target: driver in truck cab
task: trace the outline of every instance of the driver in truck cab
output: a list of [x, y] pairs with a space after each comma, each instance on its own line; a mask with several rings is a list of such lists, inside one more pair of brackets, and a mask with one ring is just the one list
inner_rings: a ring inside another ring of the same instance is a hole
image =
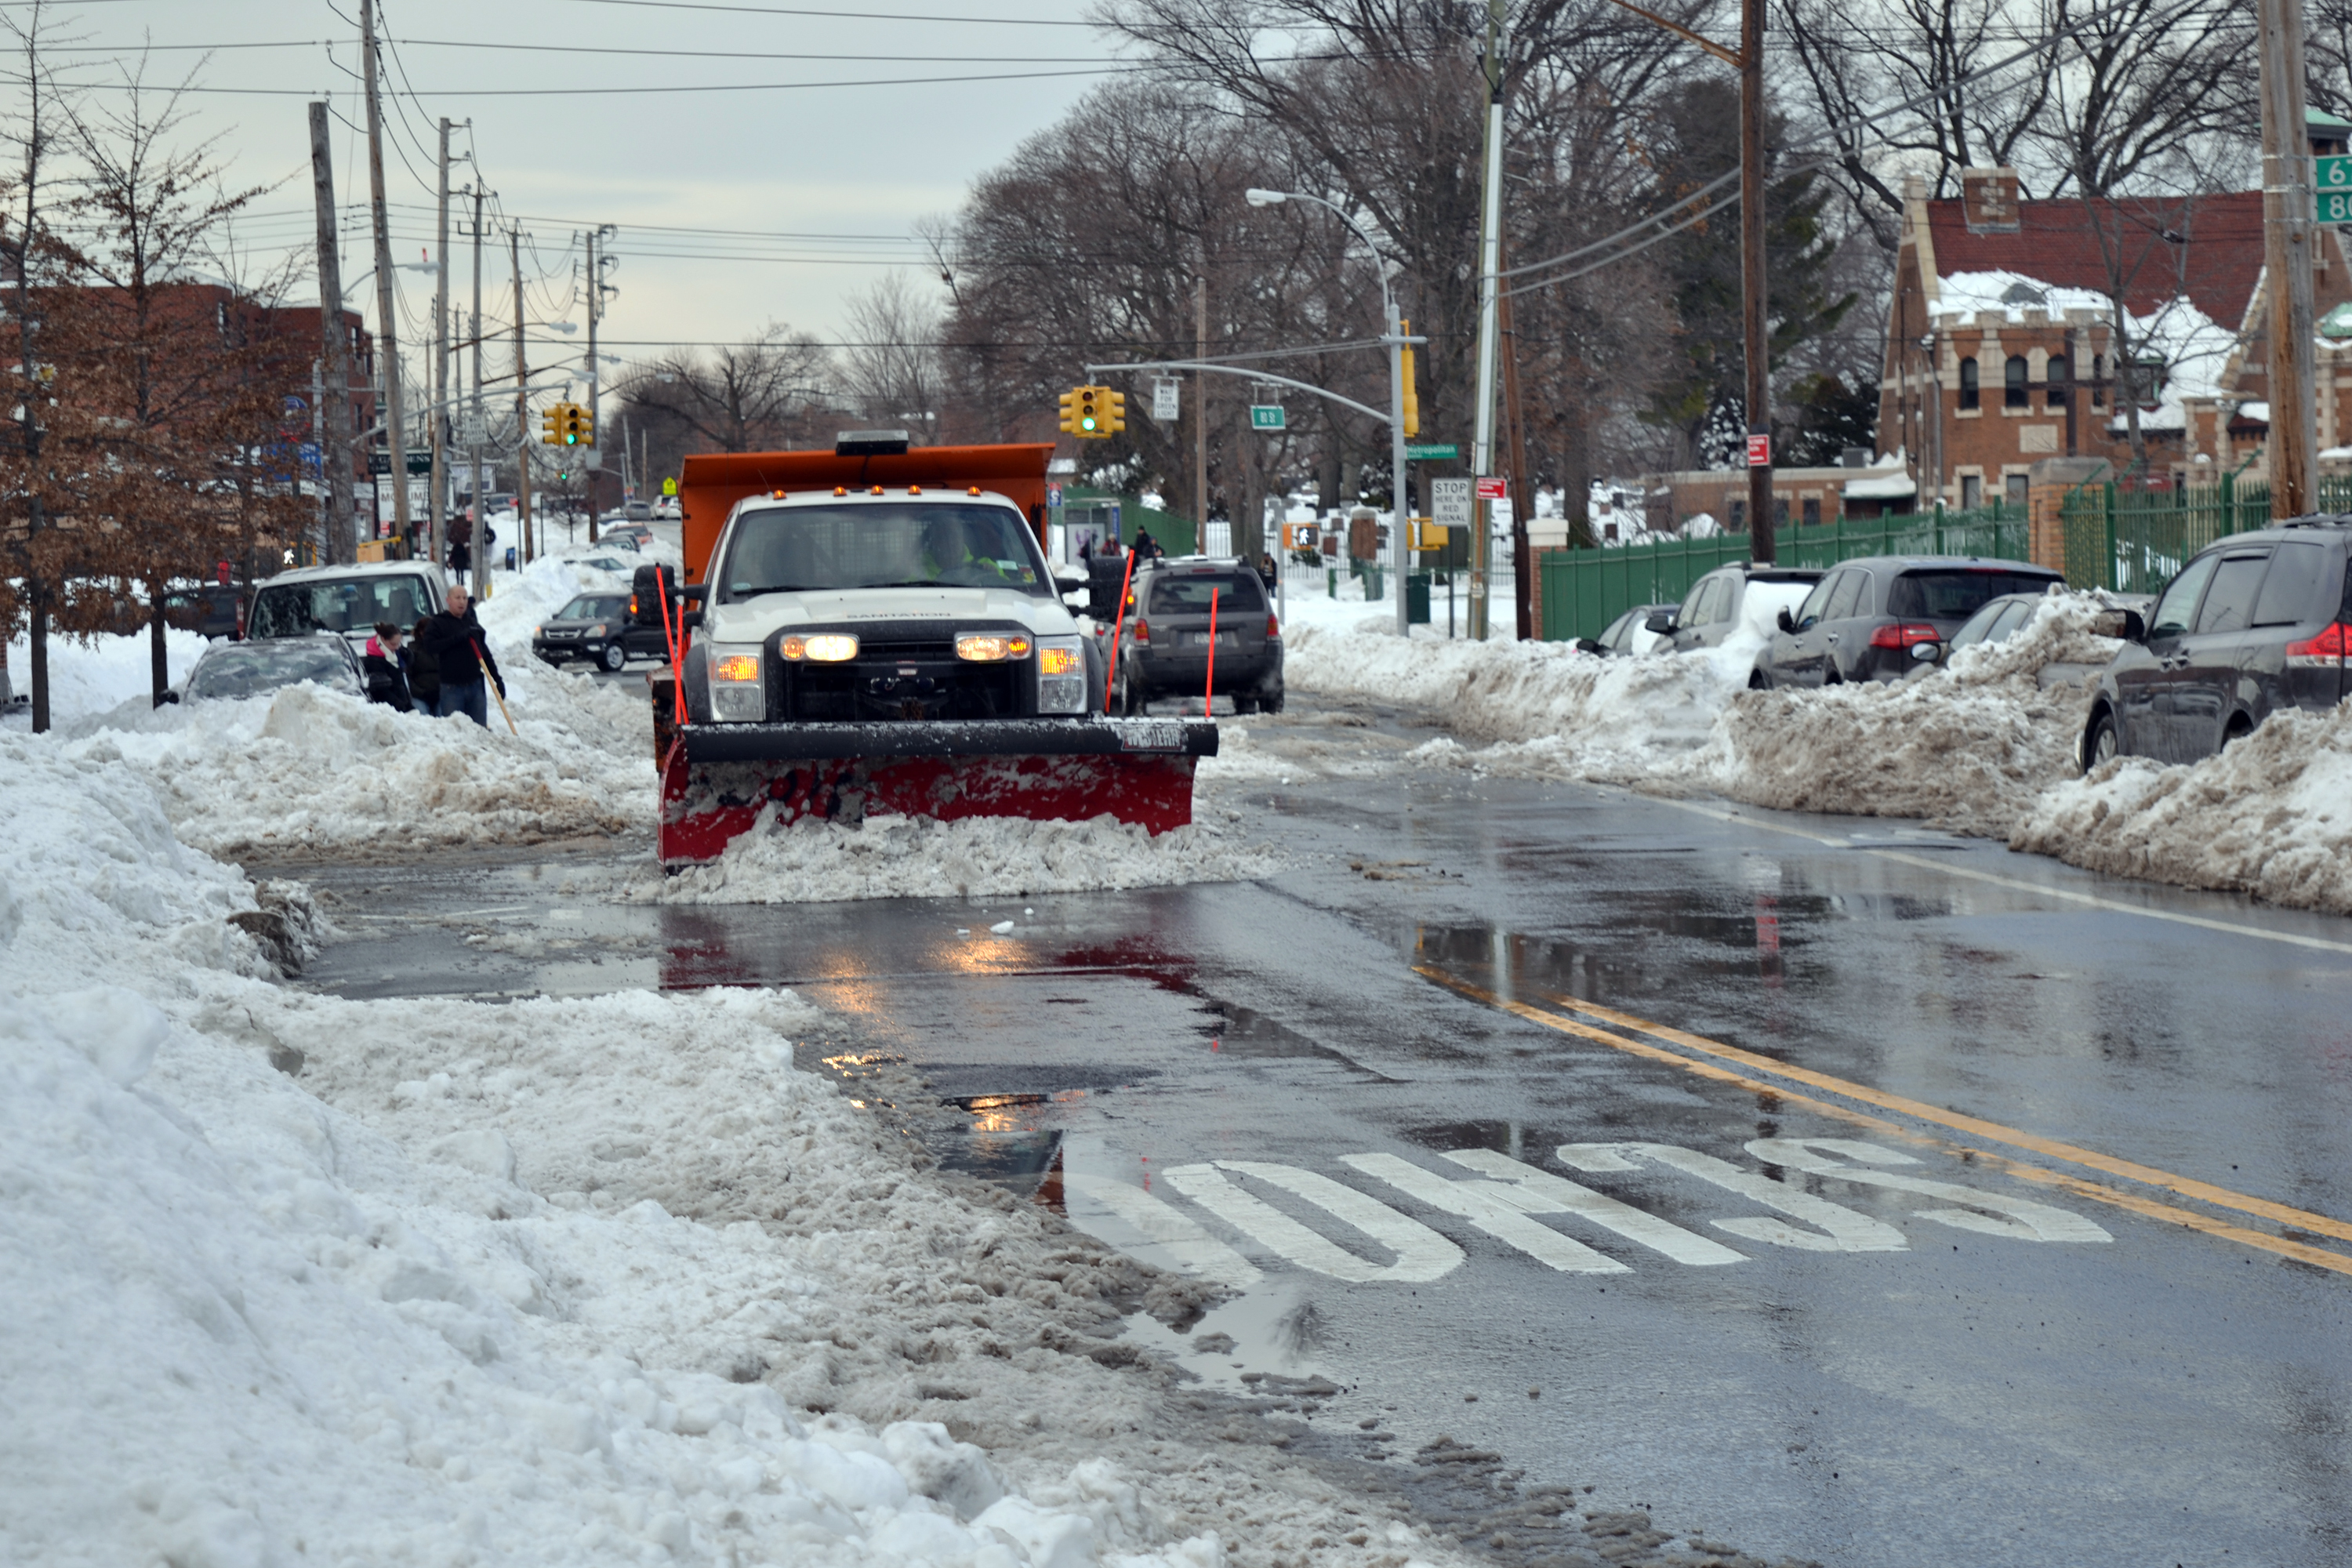
[[974, 552], [963, 522], [959, 515], [945, 515], [930, 519], [925, 525], [922, 540], [924, 574], [933, 581], [964, 586], [1009, 585], [1034, 582], [1034, 571], [1020, 567], [1017, 577], [1006, 568], [1019, 565]]

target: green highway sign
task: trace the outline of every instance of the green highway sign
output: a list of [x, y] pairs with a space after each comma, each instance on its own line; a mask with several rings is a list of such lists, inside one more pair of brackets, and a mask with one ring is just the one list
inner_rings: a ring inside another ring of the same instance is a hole
[[1285, 411], [1280, 405], [1251, 405], [1250, 409], [1252, 429], [1266, 431], [1281, 431], [1286, 429]]
[[2320, 156], [2315, 159], [2317, 217], [2322, 223], [2336, 224], [2352, 223], [2352, 156]]
[[1408, 443], [1403, 449], [1407, 460], [1454, 460], [1459, 458], [1460, 453], [1458, 444], [1417, 444]]

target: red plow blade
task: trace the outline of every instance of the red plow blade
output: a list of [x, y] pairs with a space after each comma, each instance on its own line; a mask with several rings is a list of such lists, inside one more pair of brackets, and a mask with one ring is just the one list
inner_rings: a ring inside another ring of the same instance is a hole
[[658, 853], [666, 867], [708, 862], [758, 822], [764, 810], [778, 826], [811, 817], [854, 824], [869, 816], [902, 815], [944, 821], [992, 816], [1080, 821], [1107, 814], [1156, 835], [1191, 823], [1192, 775], [1199, 757], [1216, 752], [1215, 727], [1203, 721], [1080, 719], [870, 724], [693, 725], [680, 729], [665, 763]]

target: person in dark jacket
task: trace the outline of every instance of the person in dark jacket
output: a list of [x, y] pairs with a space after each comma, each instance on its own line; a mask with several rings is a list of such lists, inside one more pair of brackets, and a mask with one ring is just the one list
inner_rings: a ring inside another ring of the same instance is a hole
[[451, 571], [460, 576], [467, 574], [471, 568], [471, 554], [469, 543], [463, 533], [451, 536], [447, 548], [448, 564]]
[[402, 662], [404, 634], [398, 626], [388, 622], [376, 624], [374, 635], [368, 643], [362, 662], [370, 700], [385, 704], [402, 712], [413, 711], [415, 706]]
[[418, 640], [421, 647], [435, 661], [439, 676], [438, 715], [444, 718], [462, 713], [487, 728], [488, 698], [484, 676], [496, 682], [502, 700], [506, 688], [464, 588], [450, 589], [446, 610], [429, 618]]
[[404, 669], [415, 709], [430, 716], [437, 715], [440, 685], [437, 662], [423, 645], [424, 634], [431, 623], [431, 616], [417, 621], [403, 651]]

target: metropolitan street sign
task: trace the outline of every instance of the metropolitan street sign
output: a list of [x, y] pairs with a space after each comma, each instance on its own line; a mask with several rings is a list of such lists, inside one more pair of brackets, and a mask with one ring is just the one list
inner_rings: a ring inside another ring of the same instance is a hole
[[2352, 223], [2352, 156], [2319, 156], [2314, 160], [2315, 171], [2316, 217], [2323, 223], [2335, 224]]
[[1458, 460], [1460, 454], [1458, 444], [1424, 444], [1406, 443], [1403, 452], [1407, 459], [1412, 461], [1435, 460]]
[[1250, 409], [1252, 429], [1263, 431], [1281, 431], [1286, 429], [1286, 418], [1284, 406], [1277, 405], [1251, 405]]

